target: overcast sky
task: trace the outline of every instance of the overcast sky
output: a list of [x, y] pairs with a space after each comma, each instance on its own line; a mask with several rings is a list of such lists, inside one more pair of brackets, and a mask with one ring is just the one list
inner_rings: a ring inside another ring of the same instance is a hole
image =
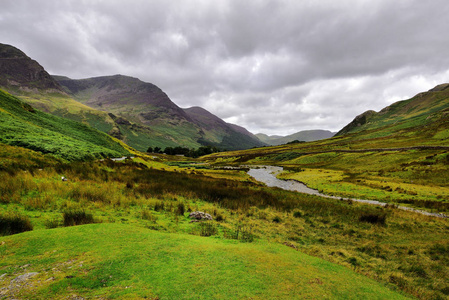
[[409, 98], [438, 84], [449, 82], [449, 2], [445, 0], [294, 0], [290, 1], [194, 0], [190, 1], [148, 0], [105, 1], [85, 0], [1, 0], [0, 21], [0, 42], [16, 46], [41, 64], [50, 74], [65, 75], [75, 79], [118, 74], [129, 75], [157, 85], [180, 107], [200, 106], [229, 122], [243, 126], [254, 133], [287, 135], [301, 130], [316, 129], [339, 130], [359, 114], [369, 109], [378, 110], [396, 101]]

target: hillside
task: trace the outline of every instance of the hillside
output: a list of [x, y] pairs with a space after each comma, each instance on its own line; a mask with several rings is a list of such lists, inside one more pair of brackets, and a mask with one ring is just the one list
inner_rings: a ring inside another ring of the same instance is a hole
[[198, 107], [191, 107], [184, 110], [194, 123], [199, 126], [204, 134], [203, 140], [205, 144], [210, 144], [210, 145], [225, 149], [244, 149], [265, 145], [259, 141], [256, 136], [251, 133], [244, 128], [234, 124], [230, 124], [225, 122], [221, 119], [202, 108]]
[[[226, 123], [217, 117], [203, 109], [195, 108], [183, 110], [174, 103], [170, 99], [162, 90], [153, 84], [144, 82], [136, 78], [120, 75], [74, 80], [65, 77], [57, 76], [53, 77], [65, 88], [67, 92], [80, 102], [96, 109], [109, 112], [121, 117], [139, 126], [152, 129], [154, 135], [161, 134], [166, 140], [165, 146], [173, 146], [180, 145], [186, 147], [197, 147], [203, 145], [210, 145], [225, 149], [241, 149], [264, 145], [250, 134], [237, 130], [231, 125]], [[148, 144], [159, 146], [159, 144], [153, 144], [149, 138]], [[130, 135], [125, 135], [125, 143]]]
[[331, 132], [326, 130], [306, 130], [302, 131], [286, 136], [279, 136], [275, 135], [271, 136], [261, 133], [255, 135], [261, 140], [261, 141], [265, 143], [273, 146], [285, 144], [296, 140], [301, 141], [308, 142], [320, 140], [330, 138], [335, 134]]
[[337, 133], [336, 136], [341, 136], [349, 134], [357, 134], [358, 138], [378, 138], [391, 136], [395, 136], [400, 138], [409, 136], [418, 137], [427, 139], [427, 143], [439, 144], [448, 138], [449, 110], [449, 84], [441, 84], [430, 90], [419, 94], [410, 99], [396, 102], [378, 112], [368, 111], [358, 116], [350, 123]]
[[1, 90], [0, 91], [0, 142], [5, 144], [27, 148], [46, 154], [52, 154], [57, 157], [68, 160], [81, 160], [108, 157], [118, 157], [130, 154], [119, 142], [114, 140], [109, 136], [86, 125], [73, 121], [42, 112], [23, 102], [17, 98]]

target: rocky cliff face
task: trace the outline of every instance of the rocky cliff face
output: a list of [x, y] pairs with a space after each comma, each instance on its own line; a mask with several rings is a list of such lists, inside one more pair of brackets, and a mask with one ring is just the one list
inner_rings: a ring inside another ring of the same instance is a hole
[[64, 93], [62, 88], [45, 70], [39, 63], [33, 60], [20, 50], [12, 46], [4, 44], [0, 44], [0, 86], [10, 90], [14, 90], [27, 92], [32, 91], [48, 91]]

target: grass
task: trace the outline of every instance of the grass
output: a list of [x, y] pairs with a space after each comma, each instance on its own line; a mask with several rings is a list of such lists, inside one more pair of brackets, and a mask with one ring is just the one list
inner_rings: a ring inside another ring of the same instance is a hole
[[29, 299], [51, 298], [60, 299], [75, 295], [85, 297], [172, 299], [240, 299], [245, 298], [260, 299], [275, 298], [280, 299], [303, 298], [352, 299], [406, 299], [401, 294], [387, 289], [382, 285], [348, 269], [301, 253], [279, 244], [260, 242], [250, 244], [232, 242], [225, 240], [178, 234], [168, 234], [122, 224], [98, 224], [33, 232], [4, 239], [1, 249], [3, 276], [0, 284], [8, 286], [10, 280], [26, 272], [35, 272], [39, 274], [15, 291], [14, 296]]
[[[165, 287], [179, 275], [175, 272], [169, 272], [158, 279], [149, 276], [148, 266], [133, 270], [133, 265], [145, 262], [148, 256], [136, 249], [150, 249], [157, 247], [153, 254], [164, 260], [169, 253], [175, 262], [181, 252], [166, 252], [164, 243], [148, 245], [156, 235], [167, 236], [165, 240], [188, 239], [204, 239], [214, 253], [213, 258], [201, 256], [199, 244], [189, 257], [198, 266], [215, 264], [228, 259], [230, 265], [223, 270], [222, 281], [230, 283], [210, 292], [223, 297], [231, 295], [236, 298], [257, 297], [272, 295], [288, 298], [304, 289], [305, 296], [325, 297], [325, 290], [329, 298], [346, 298], [350, 296], [339, 283], [333, 287], [317, 284], [328, 281], [316, 276], [305, 282], [295, 276], [303, 276], [302, 271], [292, 274], [291, 268], [297, 268], [289, 258], [283, 262], [273, 258], [289, 253], [294, 256], [303, 253], [321, 259], [319, 264], [331, 263], [332, 268], [342, 268], [351, 273], [355, 272], [377, 281], [386, 293], [396, 290], [421, 299], [444, 299], [449, 271], [447, 231], [449, 227], [448, 220], [432, 218], [389, 208], [381, 208], [266, 188], [251, 182], [209, 177], [196, 171], [172, 168], [177, 172], [154, 169], [165, 165], [147, 162], [147, 166], [140, 157], [136, 162], [129, 160], [120, 162], [104, 161], [50, 165], [34, 172], [18, 171], [12, 174], [2, 172], [0, 213], [16, 212], [28, 217], [34, 228], [32, 235], [57, 233], [63, 245], [70, 244], [82, 258], [77, 261], [87, 267], [74, 274], [68, 269], [56, 276], [51, 273], [42, 273], [42, 269], [49, 270], [76, 257], [68, 250], [58, 252], [58, 262], [50, 261], [49, 248], [45, 248], [34, 258], [23, 252], [0, 250], [0, 254], [9, 253], [0, 270], [9, 277], [1, 284], [8, 285], [12, 276], [19, 275], [19, 267], [29, 260], [34, 267], [28, 270], [39, 272], [43, 277], [36, 277], [43, 286], [38, 295], [65, 298], [68, 289], [73, 293], [90, 297], [98, 296], [117, 297], [124, 295], [139, 297], [175, 297]], [[96, 228], [109, 231], [100, 234], [87, 230], [84, 239], [98, 239], [99, 254], [93, 254], [79, 245], [81, 238], [75, 237], [70, 228], [58, 228], [64, 224], [64, 215], [66, 211], [89, 212], [93, 220], [102, 224], [76, 226], [72, 228]], [[245, 249], [255, 255], [261, 245], [266, 245], [269, 253], [277, 253], [271, 258], [264, 254], [257, 254], [265, 269], [253, 266], [254, 261], [233, 261], [233, 252]], [[207, 223], [191, 223], [187, 216], [190, 211], [204, 211], [213, 216], [215, 221]], [[202, 268], [200, 273], [195, 273], [188, 278], [202, 282], [204, 287], [221, 286]], [[267, 282], [276, 282], [274, 276], [287, 283], [285, 295], [271, 288], [263, 289]], [[236, 291], [231, 288], [245, 283], [252, 275], [260, 285]], [[112, 269], [124, 271], [118, 282], [101, 276]], [[133, 236], [128, 230], [148, 233], [148, 238], [136, 237], [133, 241], [114, 235], [121, 233], [125, 236]], [[15, 245], [23, 245], [21, 234], [6, 238]], [[110, 237], [110, 248], [101, 248], [102, 240]], [[110, 250], [123, 259], [109, 261]], [[222, 245], [236, 245], [234, 249], [220, 248]], [[45, 280], [52, 277], [58, 278], [54, 284]], [[140, 258], [122, 256], [126, 252]], [[178, 282], [182, 286], [190, 286], [190, 282]], [[316, 294], [305, 292], [312, 286]], [[154, 290], [143, 288], [154, 283]], [[193, 298], [203, 295], [192, 292], [194, 296], [184, 295]], [[49, 247], [57, 247], [49, 238]], [[101, 280], [107, 280], [105, 288], [100, 284]], [[340, 274], [341, 280], [351, 277]], [[191, 249], [183, 244], [179, 249]], [[61, 176], [68, 178], [66, 182], [61, 181]], [[380, 293], [371, 293], [372, 298]]]
[[119, 157], [130, 153], [118, 142], [107, 135], [96, 130], [86, 125], [51, 115], [35, 109], [9, 94], [0, 90], [0, 142], [14, 146], [19, 146], [68, 160], [86, 160], [107, 157]]
[[33, 226], [32, 226], [28, 217], [17, 213], [8, 213], [0, 216], [0, 235], [10, 235], [33, 230]]

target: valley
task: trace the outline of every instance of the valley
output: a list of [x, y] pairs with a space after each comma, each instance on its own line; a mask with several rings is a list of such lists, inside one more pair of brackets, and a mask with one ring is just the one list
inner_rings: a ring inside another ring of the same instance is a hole
[[[62, 76], [52, 76], [15, 47], [1, 45], [0, 69], [0, 299], [268, 299], [447, 299], [449, 295], [449, 176], [449, 84], [441, 84], [410, 99], [397, 102], [377, 112], [369, 111], [360, 115], [337, 133], [317, 131], [328, 136], [308, 141], [296, 134], [285, 139], [265, 136], [260, 140], [244, 128], [227, 123], [199, 106], [181, 110], [160, 88], [136, 78], [120, 75], [75, 80]], [[221, 149], [191, 157], [174, 152], [175, 148], [187, 150]], [[211, 216], [206, 220], [194, 220], [189, 213], [201, 211]], [[309, 190], [287, 187], [302, 182]], [[373, 205], [349, 199], [373, 200]], [[274, 172], [264, 170], [268, 165]]]

